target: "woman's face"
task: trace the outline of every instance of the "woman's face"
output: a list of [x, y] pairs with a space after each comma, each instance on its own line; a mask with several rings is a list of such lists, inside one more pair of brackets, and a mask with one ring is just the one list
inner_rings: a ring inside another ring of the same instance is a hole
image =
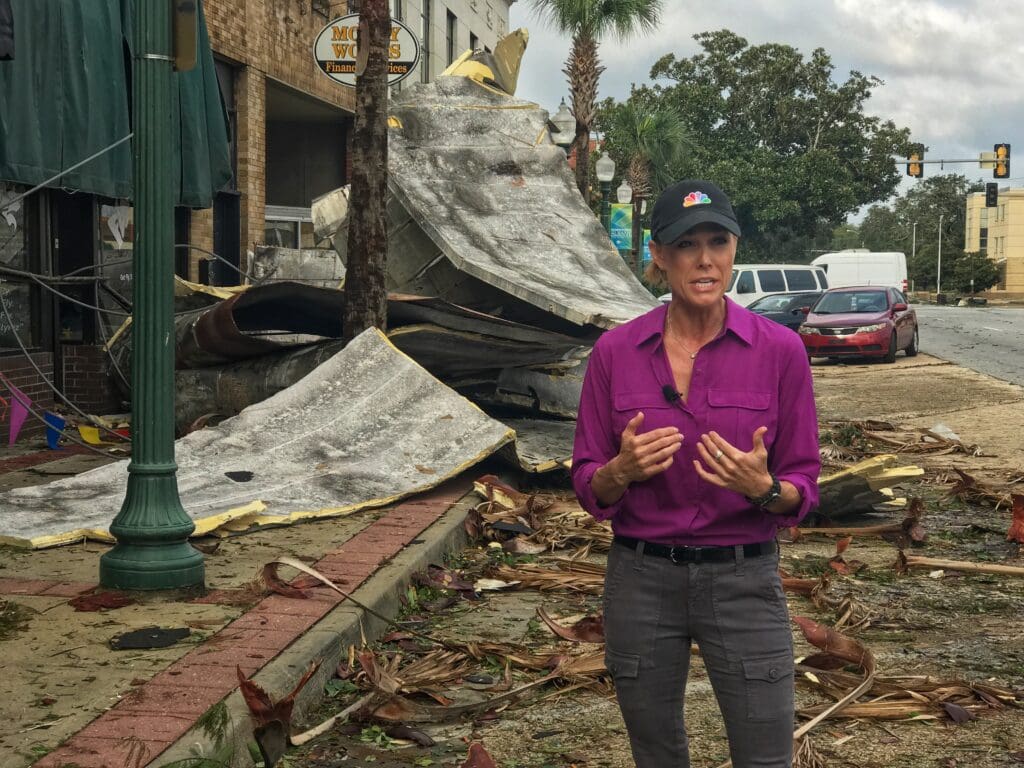
[[737, 247], [738, 239], [722, 227], [712, 224], [701, 224], [686, 233], [674, 243], [663, 245], [651, 242], [651, 256], [657, 266], [665, 272], [668, 285], [674, 299], [697, 308], [711, 308], [723, 297], [731, 275]]

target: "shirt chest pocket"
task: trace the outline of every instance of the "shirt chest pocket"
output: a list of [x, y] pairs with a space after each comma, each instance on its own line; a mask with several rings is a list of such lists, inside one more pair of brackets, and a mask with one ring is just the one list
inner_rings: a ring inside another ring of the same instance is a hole
[[770, 448], [775, 435], [777, 416], [772, 393], [759, 391], [708, 389], [708, 404], [707, 431], [715, 431], [735, 447], [743, 451], [751, 451], [753, 444], [753, 431], [762, 426], [769, 428], [765, 438], [765, 445]]
[[668, 403], [660, 392], [654, 393], [638, 392], [640, 393], [618, 393], [613, 396], [613, 405], [612, 422], [616, 437], [620, 436], [626, 425], [638, 412], [643, 412], [644, 420], [638, 432], [641, 434], [658, 428], [672, 426], [680, 426], [677, 422], [678, 412], [676, 408]]

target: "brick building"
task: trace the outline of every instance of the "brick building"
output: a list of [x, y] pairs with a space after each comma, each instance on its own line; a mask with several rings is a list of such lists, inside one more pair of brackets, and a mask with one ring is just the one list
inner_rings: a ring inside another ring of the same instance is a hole
[[[16, 116], [0, 138], [0, 269], [0, 294], [8, 313], [0, 312], [0, 372], [32, 398], [39, 410], [54, 406], [54, 397], [43, 376], [87, 413], [112, 413], [124, 409], [118, 372], [109, 366], [102, 346], [131, 309], [133, 228], [130, 195], [130, 148], [127, 144], [11, 206], [4, 203], [128, 133], [127, 87], [120, 29], [111, 29], [110, 20], [119, 21], [120, 0], [71, 0], [81, 5], [80, 15], [59, 12], [60, 0], [13, 0], [18, 59], [0, 62], [0, 111]], [[311, 199], [346, 183], [354, 91], [321, 74], [311, 54], [314, 38], [330, 19], [356, 9], [358, 2], [340, 3], [329, 0], [204, 0], [210, 71], [191, 102], [182, 95], [181, 124], [206, 94], [207, 124], [183, 127], [183, 138], [202, 145], [204, 125], [213, 132], [218, 119], [227, 122], [226, 172], [219, 176], [215, 156], [183, 159], [175, 221], [175, 267], [178, 275], [195, 281], [234, 285], [246, 268], [246, 254], [259, 242], [294, 247], [312, 247]], [[432, 79], [467, 47], [490, 49], [507, 31], [510, 0], [391, 0], [392, 15], [419, 34], [422, 50], [418, 70], [397, 88]], [[52, 101], [80, 105], [81, 114], [36, 114], [8, 100], [21, 86], [26, 104], [47, 104], [30, 93], [41, 76], [30, 71], [33, 35], [56, 34], [47, 28], [92, 13], [106, 23], [61, 33], [77, 43], [74, 51], [37, 37], [39, 49], [61, 49], [64, 61], [47, 61], [51, 68], [67, 67], [69, 81], [80, 75], [75, 59], [98, 57], [78, 98]], [[44, 276], [101, 275], [102, 281], [60, 284], [61, 298], [21, 271]], [[41, 144], [37, 170], [27, 174], [18, 150]], [[210, 107], [209, 89], [220, 96], [225, 115], [215, 115]], [[103, 106], [103, 93], [113, 93], [120, 101]], [[21, 352], [24, 345], [43, 378]], [[87, 308], [99, 304], [108, 312], [101, 315]], [[30, 419], [25, 433], [42, 430]]]

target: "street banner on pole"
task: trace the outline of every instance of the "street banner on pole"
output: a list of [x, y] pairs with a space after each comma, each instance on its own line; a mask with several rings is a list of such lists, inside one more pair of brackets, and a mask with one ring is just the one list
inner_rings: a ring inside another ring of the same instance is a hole
[[651, 229], [644, 229], [642, 241], [643, 245], [642, 252], [642, 260], [644, 266], [651, 260], [650, 244], [651, 240]]
[[629, 251], [632, 246], [632, 228], [633, 208], [632, 204], [612, 203], [610, 217], [610, 236], [613, 243], [619, 251]]

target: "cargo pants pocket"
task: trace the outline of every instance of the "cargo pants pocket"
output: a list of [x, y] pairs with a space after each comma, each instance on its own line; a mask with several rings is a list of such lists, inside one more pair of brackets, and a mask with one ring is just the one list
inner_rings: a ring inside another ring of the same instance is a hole
[[792, 720], [794, 705], [794, 661], [791, 652], [762, 658], [742, 660], [743, 672], [746, 691], [748, 720], [755, 722], [765, 722], [781, 719]]

